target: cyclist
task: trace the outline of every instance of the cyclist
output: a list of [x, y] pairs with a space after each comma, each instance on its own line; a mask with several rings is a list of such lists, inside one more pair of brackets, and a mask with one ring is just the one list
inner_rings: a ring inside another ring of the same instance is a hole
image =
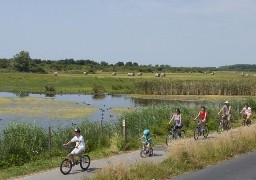
[[252, 114], [251, 109], [248, 104], [249, 103], [245, 103], [243, 108], [241, 112], [239, 113], [243, 114], [243, 119], [244, 117], [243, 121], [245, 122], [251, 118]]
[[201, 106], [200, 112], [198, 114], [194, 119], [195, 121], [200, 115], [201, 117], [201, 119], [198, 123], [199, 129], [200, 134], [201, 132], [201, 128], [204, 129], [208, 116], [207, 118], [207, 114], [205, 106]]
[[143, 147], [145, 150], [146, 146], [148, 150], [149, 149], [152, 147], [152, 137], [150, 135], [150, 130], [146, 129], [145, 131], [144, 129], [143, 135], [140, 139], [144, 140], [143, 141]]
[[173, 130], [178, 130], [178, 134], [180, 137], [180, 133], [179, 130], [183, 127], [182, 122], [182, 116], [179, 108], [176, 108], [175, 113], [174, 112], [168, 124], [170, 124], [174, 119], [174, 125]]
[[222, 113], [222, 120], [227, 120], [229, 125], [230, 125], [230, 129], [231, 127], [231, 120], [232, 116], [231, 111], [231, 107], [228, 101], [226, 101], [223, 106], [218, 113], [218, 114]]
[[80, 129], [76, 128], [74, 131], [75, 136], [69, 141], [65, 144], [62, 146], [66, 146], [74, 142], [76, 143], [75, 148], [68, 154], [68, 158], [72, 163], [73, 166], [74, 164], [74, 156], [80, 156], [80, 154], [84, 151], [85, 147], [84, 138], [80, 133]]

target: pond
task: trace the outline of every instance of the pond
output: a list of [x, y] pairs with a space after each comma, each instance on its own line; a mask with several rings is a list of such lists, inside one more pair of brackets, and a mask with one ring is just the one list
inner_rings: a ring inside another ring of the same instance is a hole
[[[18, 94], [6, 92], [0, 92], [0, 134], [10, 123], [21, 122], [29, 122], [44, 128], [48, 128], [50, 126], [54, 128], [59, 128], [79, 124], [83, 119], [87, 119], [91, 121], [109, 121], [118, 118], [122, 112], [135, 109], [146, 106], [149, 106], [164, 102], [164, 100], [143, 99], [126, 97], [121, 95], [107, 95], [96, 97], [92, 95], [80, 94], [58, 94], [53, 97], [47, 97], [43, 94]], [[194, 102], [183, 102], [190, 106], [194, 106], [199, 103]]]

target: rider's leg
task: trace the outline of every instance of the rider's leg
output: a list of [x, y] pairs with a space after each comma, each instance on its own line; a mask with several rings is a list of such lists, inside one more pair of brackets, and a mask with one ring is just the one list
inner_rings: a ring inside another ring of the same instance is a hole
[[70, 153], [69, 153], [67, 159], [68, 157], [68, 159], [73, 165], [74, 161], [74, 154]]

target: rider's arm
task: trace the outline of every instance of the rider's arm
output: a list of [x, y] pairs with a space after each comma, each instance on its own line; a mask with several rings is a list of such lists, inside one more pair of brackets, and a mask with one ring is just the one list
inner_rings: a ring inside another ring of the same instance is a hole
[[223, 106], [218, 113], [219, 115], [223, 110]]
[[170, 120], [168, 124], [170, 124], [174, 118], [174, 114], [173, 114], [171, 119]]
[[245, 109], [246, 108], [243, 108], [240, 113], [240, 114], [244, 113]]
[[195, 121], [200, 115], [200, 111], [198, 114], [194, 119]]
[[80, 141], [76, 144], [75, 148], [78, 148], [79, 144], [80, 146], [81, 141]]
[[72, 143], [72, 141], [69, 141], [65, 144], [63, 145], [66, 146]]
[[205, 122], [207, 117], [207, 112], [205, 110], [205, 115], [203, 120], [201, 121]]

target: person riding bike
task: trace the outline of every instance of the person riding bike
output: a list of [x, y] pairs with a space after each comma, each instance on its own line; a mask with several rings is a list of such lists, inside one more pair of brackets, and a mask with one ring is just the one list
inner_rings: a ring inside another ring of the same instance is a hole
[[74, 142], [76, 143], [75, 148], [69, 153], [67, 159], [68, 157], [69, 161], [71, 161], [74, 166], [74, 156], [80, 156], [80, 154], [84, 151], [85, 147], [84, 138], [80, 133], [80, 129], [76, 128], [74, 131], [75, 136], [69, 141], [65, 144], [62, 145], [65, 147]]
[[201, 119], [198, 123], [199, 128], [199, 132], [201, 132], [201, 128], [204, 129], [208, 116], [207, 115], [206, 108], [203, 106], [201, 106], [200, 112], [198, 114], [194, 119], [195, 121], [200, 115], [201, 117]]
[[244, 123], [245, 122], [249, 120], [250, 120], [250, 119], [252, 115], [251, 107], [249, 107], [248, 103], [245, 103], [243, 108], [241, 112], [239, 113], [243, 114], [244, 121], [243, 119]]
[[144, 129], [143, 135], [140, 139], [144, 140], [143, 141], [143, 148], [148, 148], [149, 150], [152, 146], [152, 137], [150, 135], [150, 130], [146, 129], [145, 131]]
[[232, 116], [231, 111], [231, 107], [228, 101], [226, 101], [223, 106], [218, 113], [220, 115], [221, 112], [222, 114], [221, 116], [223, 121], [226, 120], [227, 120], [227, 121], [230, 126], [229, 128], [231, 128], [231, 120]]
[[174, 119], [174, 125], [173, 129], [174, 131], [177, 130], [179, 137], [180, 135], [180, 131], [183, 126], [182, 123], [182, 116], [179, 108], [176, 108], [175, 113], [174, 112], [168, 124], [170, 124]]

